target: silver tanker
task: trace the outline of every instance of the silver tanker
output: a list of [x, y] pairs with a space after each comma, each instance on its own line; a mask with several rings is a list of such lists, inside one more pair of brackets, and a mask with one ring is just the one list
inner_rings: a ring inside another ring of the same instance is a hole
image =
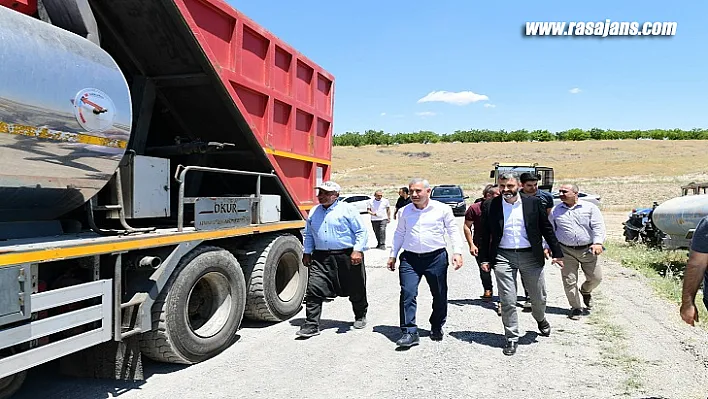
[[122, 158], [129, 140], [132, 120], [131, 100], [127, 82], [113, 59], [103, 50], [89, 40], [16, 12], [1, 12], [0, 17], [0, 61], [2, 68], [0, 75], [0, 221], [50, 220], [81, 206], [107, 184]]
[[662, 246], [668, 249], [675, 248], [688, 248], [690, 243], [690, 234], [695, 228], [700, 219], [708, 215], [708, 194], [700, 195], [689, 195], [673, 198], [662, 203], [654, 209], [652, 216], [652, 220], [655, 226], [666, 235], [663, 240]]

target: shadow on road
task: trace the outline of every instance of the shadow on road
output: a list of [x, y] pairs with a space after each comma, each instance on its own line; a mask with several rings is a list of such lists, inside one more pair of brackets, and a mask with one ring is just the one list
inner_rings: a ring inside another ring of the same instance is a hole
[[189, 366], [155, 362], [143, 357], [144, 381], [120, 381], [104, 379], [78, 378], [68, 377], [61, 374], [58, 361], [49, 362], [30, 370], [24, 385], [12, 398], [17, 399], [58, 398], [86, 399], [111, 398], [119, 396], [133, 390], [139, 390], [149, 378], [155, 375], [167, 374], [179, 371]]
[[[506, 342], [503, 334], [473, 331], [454, 331], [449, 333], [449, 335], [459, 340], [471, 343], [475, 343], [496, 348], [502, 348]], [[527, 331], [526, 334], [519, 339], [519, 345], [528, 345], [537, 342], [536, 339], [539, 334], [532, 331]]]
[[[345, 321], [326, 319], [320, 319], [320, 331], [331, 329], [337, 329], [336, 333], [341, 334], [350, 331], [353, 325], [353, 321]], [[300, 327], [305, 323], [306, 319], [302, 318], [292, 319], [289, 321], [292, 326]]]

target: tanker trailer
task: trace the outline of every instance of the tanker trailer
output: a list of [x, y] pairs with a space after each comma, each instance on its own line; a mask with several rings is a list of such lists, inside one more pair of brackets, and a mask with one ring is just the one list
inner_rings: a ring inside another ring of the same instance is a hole
[[142, 380], [142, 356], [168, 363], [192, 364], [207, 360], [230, 347], [244, 318], [276, 322], [285, 321], [301, 311], [308, 271], [302, 263], [302, 231], [308, 211], [315, 203], [315, 184], [330, 177], [334, 78], [328, 72], [221, 0], [126, 0], [115, 2], [92, 0], [0, 0], [0, 172], [0, 398], [8, 397], [20, 387], [28, 369], [56, 359], [68, 375]]
[[689, 248], [692, 234], [701, 218], [705, 217], [708, 213], [708, 194], [702, 194], [700, 195], [689, 195], [673, 198], [662, 203], [654, 209], [651, 216], [653, 224], [662, 232], [662, 248], [669, 249], [684, 249]]

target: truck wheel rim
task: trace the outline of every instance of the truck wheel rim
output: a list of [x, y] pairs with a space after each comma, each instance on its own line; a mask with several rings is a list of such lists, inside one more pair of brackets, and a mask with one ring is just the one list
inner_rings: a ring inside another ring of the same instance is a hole
[[297, 294], [300, 282], [299, 283], [300, 271], [300, 260], [294, 252], [287, 252], [280, 257], [276, 272], [276, 291], [279, 298], [285, 302], [289, 301]]
[[202, 338], [209, 338], [219, 333], [228, 322], [233, 304], [233, 298], [228, 279], [223, 274], [216, 272], [209, 272], [201, 277], [194, 285], [189, 294], [187, 301], [187, 322], [192, 332], [196, 335]]

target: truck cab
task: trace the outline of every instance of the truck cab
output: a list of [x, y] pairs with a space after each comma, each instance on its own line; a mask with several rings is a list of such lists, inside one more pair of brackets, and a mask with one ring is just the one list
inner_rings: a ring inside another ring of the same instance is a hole
[[490, 171], [490, 178], [494, 180], [494, 184], [498, 184], [498, 178], [503, 172], [513, 171], [519, 174], [519, 175], [526, 172], [537, 175], [539, 179], [538, 189], [541, 190], [551, 192], [554, 184], [554, 171], [552, 167], [540, 166], [536, 163], [504, 163], [497, 162], [493, 163], [494, 169]]

